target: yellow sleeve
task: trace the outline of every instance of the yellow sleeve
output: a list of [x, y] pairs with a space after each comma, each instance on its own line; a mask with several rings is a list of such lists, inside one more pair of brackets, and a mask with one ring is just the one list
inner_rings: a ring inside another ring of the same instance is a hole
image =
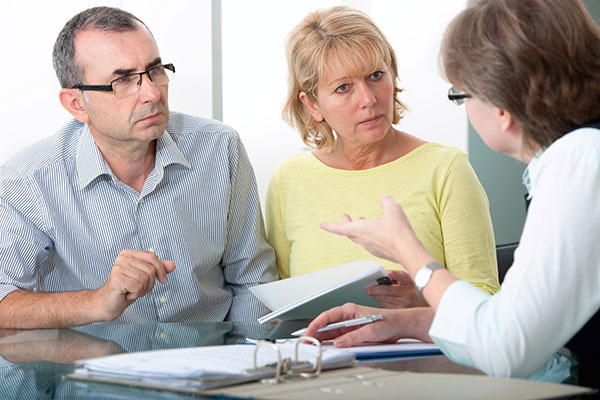
[[461, 152], [454, 159], [448, 168], [446, 177], [442, 181], [440, 204], [440, 221], [443, 238], [446, 267], [459, 278], [467, 281], [491, 294], [499, 290], [500, 286], [498, 276], [495, 246], [495, 242], [489, 210], [489, 203], [485, 192], [468, 161], [466, 154]]
[[266, 230], [267, 238], [275, 252], [276, 258], [276, 266], [280, 279], [290, 278], [290, 245], [285, 234], [285, 220], [284, 215], [285, 211], [281, 201], [282, 195], [280, 191], [279, 178], [279, 167], [273, 174], [270, 181], [268, 189], [265, 207], [266, 221]]

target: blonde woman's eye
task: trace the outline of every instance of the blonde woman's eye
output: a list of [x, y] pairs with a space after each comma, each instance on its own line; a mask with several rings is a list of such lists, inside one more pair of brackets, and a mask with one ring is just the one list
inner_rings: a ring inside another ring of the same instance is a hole
[[336, 88], [335, 92], [339, 93], [343, 93], [347, 91], [349, 87], [347, 84], [344, 84]]
[[383, 76], [384, 72], [380, 71], [377, 71], [373, 73], [369, 76], [371, 78], [369, 79], [377, 80], [381, 78]]

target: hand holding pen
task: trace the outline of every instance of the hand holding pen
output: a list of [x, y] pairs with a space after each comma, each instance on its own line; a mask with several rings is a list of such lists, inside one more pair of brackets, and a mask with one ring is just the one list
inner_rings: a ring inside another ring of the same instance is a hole
[[[384, 319], [380, 313], [376, 315], [370, 315], [349, 320], [339, 322], [331, 324], [317, 330], [318, 333], [330, 331], [342, 328], [355, 326], [367, 324]], [[291, 333], [292, 336], [303, 336], [307, 332], [308, 328], [304, 328]]]
[[[428, 328], [432, 322], [434, 313], [430, 307], [399, 309], [383, 309], [360, 306], [352, 303], [348, 303], [342, 306], [333, 308], [322, 313], [310, 323], [304, 336], [311, 336], [321, 341], [334, 340], [335, 347], [348, 347], [364, 343], [394, 343], [403, 338], [412, 338], [427, 342], [432, 342], [427, 334]], [[365, 322], [366, 316], [374, 320]], [[358, 322], [348, 323], [358, 318]], [[343, 322], [339, 325], [330, 325]], [[325, 331], [321, 329], [328, 327]]]

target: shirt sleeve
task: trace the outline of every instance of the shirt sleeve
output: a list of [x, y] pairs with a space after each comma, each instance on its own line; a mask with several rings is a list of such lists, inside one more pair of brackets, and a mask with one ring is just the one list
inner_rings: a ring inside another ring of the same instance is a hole
[[440, 222], [444, 244], [444, 253], [446, 268], [459, 278], [467, 281], [490, 294], [497, 292], [500, 287], [498, 276], [494, 237], [487, 196], [468, 161], [466, 154], [460, 152], [453, 160], [442, 183], [440, 198]]
[[0, 233], [0, 301], [10, 293], [16, 289], [33, 290], [38, 281], [38, 266], [45, 262], [53, 245], [52, 240], [43, 232], [42, 227], [44, 219], [42, 209], [39, 200], [42, 195], [37, 195], [30, 185], [23, 179], [12, 179], [3, 169], [0, 173]]
[[600, 237], [600, 208], [596, 205], [600, 188], [598, 159], [594, 162], [577, 160], [582, 154], [575, 151], [544, 166], [528, 214], [519, 246], [515, 253], [514, 263], [506, 275], [500, 291], [493, 296], [487, 296], [465, 282], [455, 282], [444, 293], [429, 333], [432, 338], [452, 360], [475, 367], [490, 375], [528, 377], [538, 370], [585, 325], [600, 307], [600, 278], [598, 237]]
[[254, 320], [270, 311], [249, 291], [248, 287], [277, 280], [273, 250], [266, 240], [263, 220], [255, 177], [246, 152], [238, 136], [236, 134], [230, 144], [229, 157], [231, 176], [231, 189], [229, 200], [226, 246], [222, 259], [225, 281], [233, 291], [233, 300], [227, 319], [234, 321]]
[[267, 239], [275, 251], [277, 271], [280, 279], [290, 278], [290, 259], [291, 247], [285, 233], [284, 208], [281, 203], [281, 189], [279, 183], [279, 175], [280, 169], [278, 168], [272, 176], [269, 184], [266, 201], [266, 221]]

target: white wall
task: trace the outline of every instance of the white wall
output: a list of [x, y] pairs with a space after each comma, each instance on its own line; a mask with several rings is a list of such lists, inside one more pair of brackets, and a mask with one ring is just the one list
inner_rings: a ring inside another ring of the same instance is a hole
[[285, 36], [310, 11], [342, 4], [357, 8], [369, 14], [382, 30], [396, 51], [398, 57], [401, 86], [407, 90], [400, 97], [411, 110], [400, 123], [399, 128], [424, 139], [454, 146], [467, 151], [467, 122], [464, 110], [451, 104], [445, 97], [449, 86], [439, 75], [437, 68], [437, 54], [443, 31], [450, 19], [464, 7], [465, 0], [431, 0], [411, 1], [355, 0], [351, 1], [315, 0], [291, 1], [269, 0], [250, 1], [244, 0], [222, 0], [223, 24], [223, 75], [224, 121], [234, 127], [242, 137], [254, 166], [262, 199], [264, 199], [271, 173], [280, 161], [291, 154], [305, 150], [298, 134], [281, 120], [281, 112], [287, 91], [287, 70], [285, 58]]
[[[241, 134], [255, 169], [263, 203], [270, 175], [278, 163], [290, 154], [305, 150], [298, 134], [281, 120], [281, 111], [287, 87], [284, 43], [286, 35], [310, 11], [342, 4], [361, 9], [371, 16], [397, 51], [401, 86], [406, 89], [401, 98], [411, 109], [398, 128], [426, 139], [467, 149], [467, 125], [464, 109], [453, 106], [445, 98], [448, 85], [439, 76], [437, 70], [437, 51], [443, 30], [449, 20], [464, 6], [465, 0], [424, 0], [418, 1], [396, 0], [293, 0], [222, 0], [223, 82], [223, 119]], [[0, 51], [6, 58], [0, 65], [0, 76], [5, 77], [0, 95], [0, 163], [5, 161], [21, 148], [53, 133], [71, 117], [58, 103], [59, 86], [51, 65], [51, 53], [56, 36], [67, 20], [76, 13], [90, 6], [104, 5], [117, 6], [133, 12], [149, 26], [157, 40], [163, 61], [175, 63], [177, 71], [169, 92], [171, 109], [209, 117], [212, 111], [211, 35], [211, 2], [207, 0], [111, 0], [62, 0], [53, 2], [41, 0], [21, 0], [2, 3], [0, 16]]]
[[54, 133], [67, 121], [72, 118], [62, 107], [58, 100], [59, 85], [52, 66], [52, 49], [57, 35], [67, 21], [78, 12], [89, 7], [102, 5], [117, 6], [131, 12], [147, 24], [156, 39], [163, 61], [175, 64], [177, 70], [174, 81], [170, 87], [170, 105], [172, 109], [209, 117], [212, 109], [211, 82], [211, 24], [210, 1], [179, 0], [171, 2], [160, 0], [138, 0], [102, 1], [66, 0], [54, 1], [34, 0], [4, 1], [0, 7], [0, 52], [5, 58], [0, 64], [0, 75], [3, 79], [0, 95], [0, 164], [10, 158], [20, 149]]

